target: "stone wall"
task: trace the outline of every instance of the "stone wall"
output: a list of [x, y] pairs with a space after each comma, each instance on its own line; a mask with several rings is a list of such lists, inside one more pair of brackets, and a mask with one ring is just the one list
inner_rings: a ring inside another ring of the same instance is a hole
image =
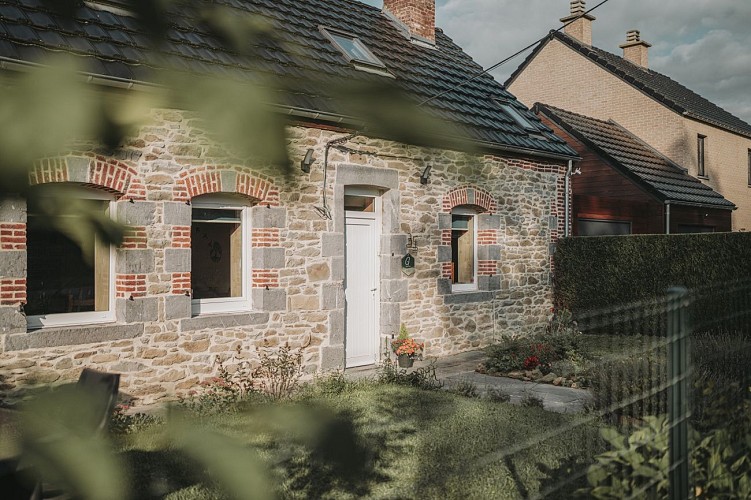
[[[427, 356], [439, 356], [485, 346], [505, 332], [522, 331], [546, 321], [551, 307], [551, 250], [563, 226], [563, 163], [517, 157], [485, 156], [411, 146], [358, 136], [331, 150], [324, 186], [323, 156], [326, 143], [346, 134], [302, 126], [289, 126], [289, 152], [294, 166], [286, 177], [275, 167], [227, 158], [187, 113], [155, 110], [152, 123], [113, 156], [104, 156], [94, 148], [83, 146], [60, 157], [40, 162], [31, 177], [32, 183], [74, 182], [114, 193], [117, 219], [131, 227], [122, 246], [116, 251], [114, 312], [115, 323], [27, 330], [21, 306], [25, 296], [16, 283], [25, 278], [25, 204], [22, 199], [7, 201], [0, 209], [0, 389], [8, 396], [27, 386], [75, 380], [83, 367], [122, 373], [121, 390], [147, 405], [188, 390], [215, 371], [216, 357], [227, 358], [239, 347], [250, 359], [256, 359], [255, 347], [273, 347], [285, 342], [303, 348], [306, 373], [344, 367], [345, 343], [343, 191], [346, 185], [371, 185], [383, 191], [380, 331], [384, 347], [403, 322], [414, 337], [425, 341]], [[211, 192], [239, 193], [251, 201], [251, 309], [230, 314], [191, 315], [190, 276], [191, 198]], [[445, 245], [446, 214], [459, 200], [478, 207], [480, 268], [478, 291], [454, 294], [443, 270], [451, 249]], [[399, 263], [411, 235], [417, 271], [407, 278]], [[309, 174], [302, 173], [297, 165], [310, 147], [316, 159]], [[428, 185], [420, 184], [419, 175], [428, 164], [433, 167]], [[324, 191], [332, 218], [320, 216]]]

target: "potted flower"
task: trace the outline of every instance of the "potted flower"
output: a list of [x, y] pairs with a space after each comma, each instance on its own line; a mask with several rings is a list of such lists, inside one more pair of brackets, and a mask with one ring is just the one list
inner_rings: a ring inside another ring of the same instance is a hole
[[392, 349], [397, 356], [398, 362], [400, 368], [411, 368], [416, 358], [421, 355], [424, 348], [424, 343], [419, 343], [410, 337], [405, 325], [403, 323], [400, 328], [400, 332], [398, 338], [391, 343]]

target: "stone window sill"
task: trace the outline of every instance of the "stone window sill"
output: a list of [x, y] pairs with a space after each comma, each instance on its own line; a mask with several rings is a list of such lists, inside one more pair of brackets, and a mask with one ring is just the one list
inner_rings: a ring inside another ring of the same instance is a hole
[[25, 333], [10, 334], [5, 337], [5, 351], [17, 351], [38, 348], [60, 347], [65, 346], [88, 344], [121, 340], [134, 338], [143, 334], [144, 328], [143, 324], [126, 324], [110, 323], [105, 324], [78, 326], [50, 327], [32, 330]]
[[204, 314], [184, 319], [180, 321], [180, 331], [193, 331], [207, 329], [240, 327], [266, 324], [269, 319], [269, 312], [243, 312], [241, 313], [220, 313]]
[[462, 304], [491, 301], [495, 296], [497, 294], [493, 291], [468, 291], [464, 292], [454, 292], [444, 296], [444, 300], [445, 304]]

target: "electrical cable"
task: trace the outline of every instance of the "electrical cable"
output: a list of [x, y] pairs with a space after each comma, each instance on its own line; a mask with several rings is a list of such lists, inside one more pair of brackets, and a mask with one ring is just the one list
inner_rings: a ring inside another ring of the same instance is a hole
[[544, 40], [550, 37], [552, 33], [560, 31], [569, 25], [593, 11], [611, 0], [602, 0], [601, 2], [554, 30], [552, 30], [546, 35], [516, 52], [510, 56], [476, 74], [471, 77], [448, 89], [424, 100], [417, 105], [419, 107], [458, 89], [471, 82], [483, 75], [499, 67], [538, 44]]

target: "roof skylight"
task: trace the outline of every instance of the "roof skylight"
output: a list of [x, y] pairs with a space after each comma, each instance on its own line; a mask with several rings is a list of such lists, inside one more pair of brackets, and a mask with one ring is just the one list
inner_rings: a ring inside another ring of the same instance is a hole
[[385, 70], [385, 66], [365, 45], [359, 38], [353, 35], [329, 28], [320, 27], [320, 30], [347, 59], [356, 65], [364, 65], [380, 69]]
[[496, 101], [504, 112], [507, 115], [517, 124], [526, 130], [532, 132], [539, 132], [538, 127], [537, 127], [508, 102], [499, 100]]

